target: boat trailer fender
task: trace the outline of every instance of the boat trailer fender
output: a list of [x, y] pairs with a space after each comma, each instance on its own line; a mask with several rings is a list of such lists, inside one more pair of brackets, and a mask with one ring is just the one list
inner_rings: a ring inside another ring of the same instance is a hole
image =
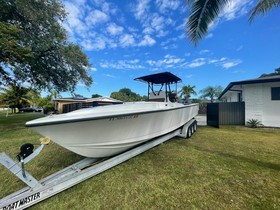
[[194, 119], [191, 120], [182, 127], [181, 130], [180, 134], [177, 136], [184, 138], [190, 138], [196, 130], [197, 128], [197, 121]]

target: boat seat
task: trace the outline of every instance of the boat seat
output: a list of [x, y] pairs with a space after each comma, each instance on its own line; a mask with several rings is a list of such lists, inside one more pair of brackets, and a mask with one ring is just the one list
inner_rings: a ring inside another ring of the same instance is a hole
[[166, 100], [163, 98], [154, 99], [156, 98], [152, 99], [149, 99], [149, 101], [158, 102], [164, 102]]
[[177, 94], [175, 93], [169, 93], [169, 101], [172, 102], [176, 102], [178, 97], [177, 98]]
[[156, 92], [151, 92], [149, 95], [149, 101], [165, 102], [163, 101], [165, 101], [166, 93], [165, 91], [154, 91]]

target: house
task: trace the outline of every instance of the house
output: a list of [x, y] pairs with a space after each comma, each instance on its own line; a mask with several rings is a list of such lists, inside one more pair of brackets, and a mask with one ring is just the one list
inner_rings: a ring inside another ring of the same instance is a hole
[[58, 98], [53, 100], [55, 109], [59, 113], [65, 113], [71, 111], [77, 110], [78, 109], [96, 106], [106, 105], [117, 104], [119, 104], [123, 102], [109, 97], [87, 98], [81, 97], [73, 97], [71, 98]]
[[249, 119], [255, 119], [260, 121], [264, 126], [271, 127], [280, 127], [280, 75], [259, 78], [247, 80], [232, 82], [224, 89], [219, 98], [222, 102], [245, 102], [245, 119], [246, 123]]

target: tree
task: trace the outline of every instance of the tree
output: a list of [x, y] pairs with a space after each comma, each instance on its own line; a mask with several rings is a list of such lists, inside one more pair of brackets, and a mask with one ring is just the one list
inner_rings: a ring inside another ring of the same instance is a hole
[[220, 86], [209, 86], [205, 88], [200, 91], [201, 95], [202, 93], [201, 98], [210, 98], [212, 104], [216, 98], [217, 99], [222, 92], [223, 88]]
[[8, 88], [1, 88], [2, 93], [0, 93], [0, 100], [2, 101], [11, 108], [12, 108], [13, 112], [15, 113], [16, 108], [19, 109], [31, 103], [31, 101], [28, 94], [31, 90], [31, 88], [24, 87], [16, 83], [12, 83]]
[[4, 102], [4, 104], [9, 106], [11, 108], [14, 114], [16, 112], [16, 108], [19, 109], [23, 107], [29, 106], [36, 107], [41, 107], [45, 109], [52, 110], [54, 109], [52, 101], [53, 97], [53, 93], [50, 94], [45, 97], [41, 97], [41, 94], [36, 90], [29, 87], [25, 87], [20, 85], [20, 84], [15, 83], [6, 88], [0, 88], [1, 92], [0, 93], [0, 101]]
[[177, 93], [181, 94], [179, 96], [180, 98], [184, 97], [184, 100], [188, 100], [189, 99], [191, 94], [196, 95], [197, 93], [195, 91], [195, 86], [186, 85], [188, 86], [183, 86], [182, 89]]
[[38, 100], [37, 102], [36, 100], [37, 106], [44, 108], [44, 110], [51, 111], [55, 110], [54, 109], [54, 103], [52, 101], [52, 96], [53, 98], [52, 94], [50, 94], [45, 97], [40, 97]]
[[0, 0], [0, 84], [9, 84], [20, 81], [28, 82], [38, 89], [44, 89], [62, 91], [74, 91], [76, 84], [81, 82], [88, 86], [92, 83], [92, 79], [87, 72], [90, 66], [87, 56], [82, 51], [80, 47], [72, 43], [67, 42], [66, 30], [62, 28], [62, 23], [66, 17], [66, 13], [60, 0]]
[[280, 75], [280, 67], [276, 69], [275, 68], [275, 72], [267, 74], [263, 74], [259, 77], [266, 77], [271, 76]]
[[90, 97], [94, 98], [103, 97], [101, 95], [97, 94], [92, 94], [92, 96]]
[[[188, 37], [191, 43], [194, 43], [196, 46], [200, 40], [208, 33], [209, 26], [219, 15], [223, 10], [224, 7], [228, 5], [232, 0], [187, 0], [187, 3], [191, 6], [191, 10], [190, 15], [187, 21], [187, 27], [186, 32], [187, 30]], [[259, 0], [258, 2], [252, 10], [249, 19], [250, 23], [254, 20], [257, 15], [266, 13], [273, 8], [280, 6], [280, 0]]]
[[75, 98], [86, 98], [84, 96], [78, 93], [72, 93], [72, 96]]
[[118, 91], [120, 92], [112, 92], [110, 96], [112, 98], [126, 102], [141, 101], [145, 99], [145, 98], [134, 92], [133, 92], [128, 88], [123, 88]]

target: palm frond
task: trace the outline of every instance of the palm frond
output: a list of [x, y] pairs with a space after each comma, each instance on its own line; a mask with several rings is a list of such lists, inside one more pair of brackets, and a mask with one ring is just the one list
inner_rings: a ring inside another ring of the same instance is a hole
[[252, 22], [255, 18], [256, 16], [260, 14], [264, 14], [265, 13], [273, 8], [280, 6], [280, 0], [259, 0], [258, 4], [252, 9], [251, 14], [249, 20], [249, 22]]
[[224, 7], [230, 0], [187, 0], [187, 4], [191, 4], [191, 10], [190, 15], [187, 22], [187, 29], [186, 29], [188, 37], [193, 44], [195, 45], [207, 34], [208, 30], [209, 24], [214, 21], [215, 18], [217, 18], [221, 11]]

